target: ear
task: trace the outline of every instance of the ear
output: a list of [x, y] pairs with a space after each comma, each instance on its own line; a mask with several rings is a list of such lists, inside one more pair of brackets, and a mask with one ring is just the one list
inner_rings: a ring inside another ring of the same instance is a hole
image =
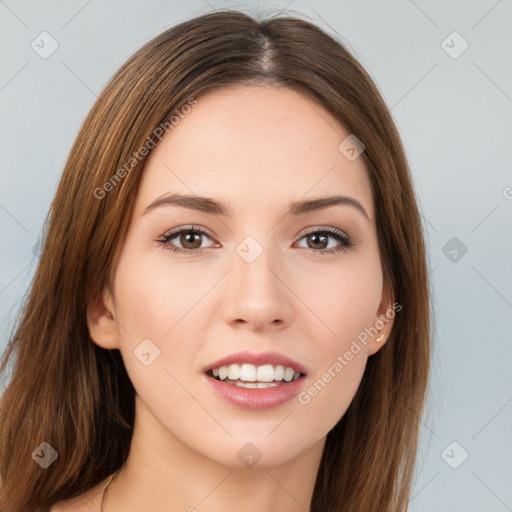
[[373, 325], [369, 329], [372, 333], [369, 343], [368, 355], [373, 355], [384, 345], [389, 338], [394, 323], [394, 319], [396, 312], [401, 310], [401, 305], [395, 303], [393, 292], [389, 283], [384, 283], [383, 288], [381, 301], [375, 317]]
[[109, 290], [105, 290], [102, 295], [95, 298], [87, 305], [87, 322], [90, 336], [93, 341], [99, 346], [106, 349], [115, 349], [120, 347], [118, 326], [115, 313], [113, 297]]

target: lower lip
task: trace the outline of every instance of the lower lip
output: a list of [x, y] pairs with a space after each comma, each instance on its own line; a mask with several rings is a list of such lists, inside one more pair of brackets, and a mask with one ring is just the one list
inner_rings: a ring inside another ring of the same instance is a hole
[[299, 394], [303, 387], [305, 378], [303, 376], [296, 380], [273, 387], [265, 388], [246, 388], [225, 383], [217, 380], [205, 374], [208, 384], [215, 393], [233, 406], [243, 409], [255, 410], [259, 411], [271, 409], [279, 406], [289, 401]]

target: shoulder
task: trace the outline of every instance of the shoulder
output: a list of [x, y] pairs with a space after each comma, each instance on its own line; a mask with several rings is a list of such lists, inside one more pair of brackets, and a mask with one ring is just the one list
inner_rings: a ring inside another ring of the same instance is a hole
[[107, 484], [109, 479], [106, 480], [85, 492], [75, 497], [59, 501], [53, 504], [48, 510], [48, 512], [99, 512], [103, 491]]

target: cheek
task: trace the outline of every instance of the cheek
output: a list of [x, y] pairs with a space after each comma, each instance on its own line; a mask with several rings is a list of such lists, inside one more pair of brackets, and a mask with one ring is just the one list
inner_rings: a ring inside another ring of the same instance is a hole
[[[188, 376], [194, 349], [194, 333], [179, 342], [176, 342], [180, 332], [193, 315], [187, 315], [198, 300], [199, 292], [197, 282], [188, 280], [190, 287], [183, 286], [187, 281], [182, 274], [170, 273], [160, 266], [139, 260], [132, 256], [120, 260], [116, 273], [115, 290], [115, 308], [120, 318], [120, 350], [126, 370], [139, 398], [152, 413], [164, 422], [172, 418], [174, 423], [182, 413], [185, 418], [198, 413], [197, 405], [180, 384], [184, 382], [184, 375]], [[179, 404], [179, 415], [176, 415], [176, 404]], [[203, 295], [208, 288], [205, 282]], [[191, 386], [187, 383], [187, 390]]]
[[[315, 340], [315, 367], [304, 391], [299, 398], [299, 403], [308, 408], [311, 414], [325, 425], [334, 426], [348, 408], [360, 384], [367, 363], [368, 353], [364, 333], [367, 328], [373, 325], [381, 299], [382, 289], [382, 277], [378, 265], [371, 265], [367, 262], [360, 267], [348, 270], [347, 266], [329, 274], [329, 279], [322, 279], [323, 287], [315, 286], [310, 282], [303, 292], [309, 303], [315, 305], [314, 313], [309, 324], [309, 337]], [[313, 324], [322, 331], [315, 330]]]
[[317, 336], [315, 368], [298, 400], [308, 411], [308, 416], [315, 418], [315, 422], [330, 430], [345, 413], [352, 401], [361, 382], [368, 358], [367, 344], [357, 337], [372, 323], [378, 303], [373, 288], [358, 287], [352, 294], [345, 295], [347, 288], [343, 293], [338, 290], [338, 295], [331, 293], [333, 304], [325, 302], [323, 321], [335, 332], [325, 336]]
[[120, 261], [116, 274], [116, 310], [124, 320], [126, 329], [134, 337], [142, 339], [148, 337], [165, 340], [171, 336], [172, 329], [179, 324], [199, 300], [203, 296], [207, 293], [212, 284], [209, 279], [201, 280], [189, 270], [176, 266], [172, 268], [168, 266], [163, 265], [161, 260], [128, 257]]
[[172, 286], [176, 287], [176, 280], [156, 266], [136, 259], [128, 246], [120, 260], [116, 271], [115, 288], [115, 308], [118, 325], [120, 351], [127, 371], [139, 395], [150, 393], [155, 402], [165, 399], [165, 392], [169, 387], [170, 376], [164, 372], [173, 358], [181, 357], [178, 345], [171, 351], [169, 346], [173, 333], [173, 327], [183, 315], [181, 311], [184, 307], [183, 297]]
[[349, 361], [345, 360], [342, 354], [334, 356], [328, 365], [312, 378], [308, 380], [306, 387], [298, 396], [298, 401], [308, 418], [314, 418], [314, 422], [317, 427], [322, 426], [325, 434], [334, 427], [349, 407], [358, 389], [363, 375], [367, 360], [366, 350], [362, 350]]
[[[311, 311], [311, 315], [308, 315], [311, 330], [314, 323], [320, 331], [310, 333], [313, 339], [321, 339], [322, 349], [317, 351], [319, 355], [325, 354], [331, 358], [334, 353], [346, 350], [352, 340], [359, 334], [374, 323], [382, 297], [382, 277], [379, 261], [372, 258], [352, 258], [351, 260], [332, 267], [315, 276], [301, 277], [300, 296]], [[326, 363], [326, 359], [319, 357]]]
[[182, 400], [185, 407], [190, 403], [190, 397], [183, 393], [183, 389], [178, 383], [190, 378], [190, 373], [203, 331], [200, 316], [209, 299], [207, 293], [219, 278], [211, 274], [207, 276], [199, 276], [192, 266], [179, 268], [178, 264], [172, 269], [158, 261], [143, 258], [128, 247], [117, 268], [115, 286], [115, 309], [121, 326], [119, 330], [121, 352], [126, 369], [139, 396], [148, 398], [148, 402], [165, 412], [169, 406], [169, 401]]

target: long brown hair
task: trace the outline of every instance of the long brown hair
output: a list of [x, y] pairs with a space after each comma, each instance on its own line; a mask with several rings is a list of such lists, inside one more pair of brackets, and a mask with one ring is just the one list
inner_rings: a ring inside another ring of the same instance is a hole
[[[387, 343], [368, 361], [361, 385], [348, 410], [327, 437], [311, 503], [312, 512], [394, 512], [407, 510], [417, 448], [420, 419], [426, 396], [430, 356], [430, 309], [426, 254], [419, 211], [403, 146], [388, 109], [369, 75], [341, 43], [308, 21], [279, 15], [258, 21], [238, 11], [221, 10], [186, 21], [157, 36], [135, 53], [111, 79], [88, 115], [74, 143], [45, 223], [47, 230], [37, 270], [2, 361], [2, 373], [12, 361], [12, 376], [0, 402], [0, 509], [4, 512], [31, 512], [86, 491], [120, 468], [127, 458], [134, 424], [134, 391], [118, 350], [104, 350], [91, 341], [86, 321], [86, 306], [109, 285], [129, 223], [142, 172], [145, 152], [159, 141], [159, 127], [170, 129], [169, 120], [186, 105], [210, 90], [236, 84], [280, 85], [305, 93], [323, 106], [366, 146], [362, 157], [372, 184], [379, 247], [384, 277], [401, 307]], [[46, 470], [34, 461], [31, 453], [46, 441], [59, 456]]]

